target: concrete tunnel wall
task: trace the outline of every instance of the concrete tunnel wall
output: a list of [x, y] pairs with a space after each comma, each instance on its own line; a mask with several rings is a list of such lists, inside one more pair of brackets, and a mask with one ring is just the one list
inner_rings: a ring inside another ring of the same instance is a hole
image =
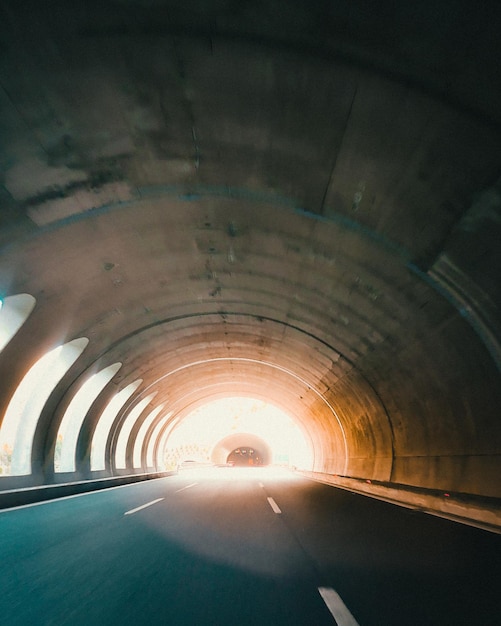
[[[436, 3], [424, 3], [412, 17], [405, 9], [385, 19], [360, 2], [358, 21], [347, 3], [275, 3], [252, 10], [193, 2], [188, 13], [170, 2], [51, 3], [52, 12], [28, 1], [30, 12], [6, 2], [0, 19], [0, 217], [0, 288], [4, 297], [27, 292], [37, 300], [32, 313], [0, 354], [0, 417], [29, 367], [52, 347], [82, 336], [90, 343], [54, 389], [43, 408], [34, 437], [31, 475], [0, 477], [0, 489], [148, 470], [145, 453], [155, 423], [145, 437], [141, 470], [132, 466], [132, 449], [146, 409], [131, 432], [126, 470], [113, 466], [119, 429], [134, 405], [154, 391], [149, 409], [163, 404], [176, 420], [194, 406], [225, 394], [240, 393], [274, 401], [295, 418], [313, 444], [315, 472], [500, 499], [501, 442], [500, 251], [501, 85], [493, 78], [498, 49], [499, 10], [470, 9], [465, 2], [447, 34], [433, 28], [448, 12]], [[90, 374], [119, 361], [122, 367], [95, 400], [84, 420], [77, 447], [76, 473], [55, 476], [53, 458], [59, 426], [70, 400]], [[106, 471], [93, 474], [89, 462], [92, 433], [109, 398], [138, 378], [144, 382], [116, 416], [108, 437]], [[468, 40], [468, 53], [457, 44]]]

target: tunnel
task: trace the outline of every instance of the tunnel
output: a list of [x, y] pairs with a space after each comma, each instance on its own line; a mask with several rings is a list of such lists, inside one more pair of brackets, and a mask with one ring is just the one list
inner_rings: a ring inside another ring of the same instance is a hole
[[[219, 399], [239, 396], [274, 405], [286, 413], [312, 452], [305, 463], [284, 463], [301, 476], [493, 529], [501, 529], [501, 153], [500, 8], [494, 3], [441, 2], [385, 3], [384, 9], [364, 0], [241, 2], [210, 0], [85, 0], [40, 2], [5, 0], [0, 13], [0, 500], [70, 484], [92, 489], [101, 481], [131, 481], [167, 475], [173, 468], [165, 462], [169, 439], [190, 413]], [[205, 457], [226, 464], [242, 445], [256, 450], [265, 465], [274, 457], [268, 442], [227, 433]]]
[[215, 462], [229, 463], [238, 466], [258, 466], [267, 465], [271, 462], [272, 456], [270, 449], [264, 440], [254, 435], [247, 433], [239, 433], [226, 437], [215, 446], [212, 452], [212, 457]]
[[[84, 2], [80, 11], [55, 1], [49, 13], [33, 2], [28, 13], [12, 2], [4, 3], [1, 36], [2, 212], [0, 273], [4, 343], [0, 359], [0, 407], [4, 453], [25, 457], [0, 477], [6, 489], [161, 469], [159, 444], [165, 445], [164, 433], [191, 408], [235, 392], [271, 401], [286, 409], [312, 442], [315, 457], [307, 472], [396, 486], [500, 498], [500, 447], [499, 250], [499, 81], [493, 80], [494, 18], [473, 10], [479, 27], [472, 35], [466, 13], [438, 43], [429, 25], [440, 23], [446, 6], [424, 3], [415, 22], [405, 10], [388, 21], [361, 2], [359, 17], [350, 15], [345, 2], [333, 3], [326, 21], [300, 1], [287, 21], [280, 1], [249, 20], [246, 10], [194, 2], [186, 13], [170, 2]], [[9, 406], [31, 368], [53, 349], [80, 344], [41, 393], [27, 425], [21, 407]], [[82, 406], [73, 401], [93, 376], [110, 372]], [[459, 56], [455, 43], [468, 39], [481, 73]], [[128, 387], [130, 392], [101, 423], [107, 404]], [[386, 40], [394, 19], [402, 28], [401, 42]], [[353, 38], [358, 20], [374, 39]], [[60, 446], [65, 445], [66, 464], [54, 469]], [[101, 459], [91, 466], [91, 449], [99, 444]], [[441, 80], [454, 55], [454, 70]], [[62, 443], [66, 422], [73, 429]]]
[[232, 451], [227, 458], [227, 463], [238, 466], [260, 466], [264, 464], [263, 455], [260, 451], [250, 447], [239, 447]]

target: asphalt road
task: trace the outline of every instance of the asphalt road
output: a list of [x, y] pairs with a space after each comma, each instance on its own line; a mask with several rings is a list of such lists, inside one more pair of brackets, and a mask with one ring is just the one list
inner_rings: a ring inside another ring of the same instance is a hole
[[5, 625], [159, 625], [180, 626], [231, 625], [372, 626], [453, 625], [484, 626], [501, 624], [501, 536], [374, 500], [288, 474], [272, 475], [260, 469], [239, 470], [228, 468], [202, 472], [182, 471], [179, 475], [22, 508], [0, 512], [0, 624]]

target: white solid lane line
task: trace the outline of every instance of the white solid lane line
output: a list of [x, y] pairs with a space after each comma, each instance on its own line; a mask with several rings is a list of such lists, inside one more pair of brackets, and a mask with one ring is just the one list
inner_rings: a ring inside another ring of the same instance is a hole
[[329, 610], [337, 622], [338, 626], [359, 626], [359, 625], [336, 591], [331, 588], [323, 587], [319, 587], [318, 590]]
[[133, 509], [128, 511], [123, 514], [125, 515], [129, 515], [152, 505], [163, 500], [165, 498], [159, 498], [157, 499], [152, 501]]
[[[134, 483], [127, 483], [110, 487], [99, 489], [63, 496], [53, 498], [6, 508], [0, 510], [0, 514], [12, 511], [55, 503], [62, 501], [93, 495], [104, 494], [107, 492], [129, 487], [144, 486], [144, 481], [139, 481]], [[51, 484], [43, 487], [41, 488], [50, 488]], [[61, 483], [60, 486], [63, 486], [70, 483]], [[162, 478], [156, 480], [164, 480]], [[28, 490], [32, 488], [27, 488]]]
[[268, 497], [267, 499], [273, 511], [277, 514], [281, 514], [281, 510], [280, 509], [272, 497]]
[[195, 482], [175, 491], [175, 493], [178, 493], [184, 491], [184, 490], [192, 487], [197, 485], [199, 483]]

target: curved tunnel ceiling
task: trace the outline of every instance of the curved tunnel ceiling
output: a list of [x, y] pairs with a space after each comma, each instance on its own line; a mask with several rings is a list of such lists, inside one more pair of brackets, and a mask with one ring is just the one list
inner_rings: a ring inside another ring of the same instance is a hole
[[[52, 480], [50, 465], [61, 420], [73, 396], [91, 375], [117, 362], [123, 365], [87, 412], [79, 441], [77, 470], [86, 475], [91, 437], [103, 409], [114, 394], [140, 378], [143, 383], [120, 411], [110, 431], [109, 448], [115, 447], [119, 427], [133, 407], [154, 392], [149, 408], [164, 405], [149, 433], [168, 411], [178, 420], [198, 405], [229, 394], [267, 399], [293, 416], [314, 443], [314, 471], [500, 497], [500, 319], [500, 81], [495, 79], [498, 14], [483, 14], [460, 2], [463, 13], [438, 38], [437, 25], [444, 10], [430, 3], [384, 17], [370, 13], [369, 4], [359, 3], [357, 20], [347, 3], [277, 3], [259, 7], [221, 3], [128, 2], [51, 2], [52, 12], [43, 12], [38, 3], [4, 3], [0, 29], [0, 201], [1, 215], [0, 288], [4, 296], [26, 293], [37, 299], [34, 310], [0, 355], [0, 416], [29, 366], [54, 346], [82, 336], [90, 339], [86, 349], [54, 389], [41, 414], [34, 443], [32, 482]], [[148, 411], [143, 412], [132, 432], [135, 437]], [[132, 440], [126, 452], [132, 464]]]

